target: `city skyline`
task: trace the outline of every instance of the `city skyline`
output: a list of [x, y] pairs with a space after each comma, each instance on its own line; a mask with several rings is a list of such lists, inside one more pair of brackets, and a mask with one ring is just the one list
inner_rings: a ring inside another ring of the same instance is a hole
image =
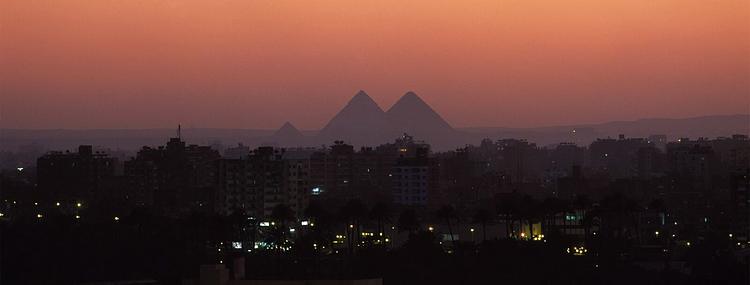
[[585, 124], [528, 128], [482, 127], [456, 128], [417, 94], [411, 91], [407, 92], [394, 104], [388, 108], [383, 108], [361, 89], [318, 130], [301, 129], [293, 122], [288, 121], [275, 129], [237, 129], [203, 128], [179, 123], [169, 128], [135, 129], [93, 129], [89, 130], [57, 129], [26, 130], [22, 129], [2, 129], [0, 140], [0, 150], [15, 150], [31, 145], [54, 149], [74, 148], [76, 143], [87, 143], [103, 148], [133, 150], [162, 141], [165, 137], [174, 135], [175, 128], [185, 127], [182, 134], [192, 142], [216, 145], [241, 143], [252, 146], [271, 145], [282, 147], [305, 147], [327, 145], [335, 141], [341, 141], [358, 146], [372, 146], [387, 142], [404, 134], [430, 142], [436, 150], [447, 150], [457, 148], [486, 139], [523, 138], [546, 146], [563, 142], [587, 144], [599, 138], [614, 137], [621, 135], [632, 137], [645, 137], [657, 134], [664, 135], [672, 139], [682, 138], [723, 137], [735, 134], [750, 134], [750, 115], [705, 116], [680, 119], [644, 119], [633, 121], [616, 121], [598, 124]]

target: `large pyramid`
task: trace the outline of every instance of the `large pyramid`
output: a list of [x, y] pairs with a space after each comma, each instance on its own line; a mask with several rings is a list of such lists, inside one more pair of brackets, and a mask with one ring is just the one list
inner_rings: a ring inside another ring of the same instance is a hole
[[399, 133], [407, 133], [417, 138], [435, 142], [448, 140], [455, 136], [455, 131], [446, 121], [415, 93], [410, 91], [404, 95], [387, 111], [386, 116], [390, 129]]
[[331, 144], [335, 140], [341, 140], [356, 145], [373, 145], [373, 144], [386, 141], [388, 133], [392, 133], [388, 130], [388, 122], [386, 118], [385, 113], [364, 91], [359, 91], [346, 105], [341, 111], [338, 112], [318, 134], [318, 142], [326, 144]]

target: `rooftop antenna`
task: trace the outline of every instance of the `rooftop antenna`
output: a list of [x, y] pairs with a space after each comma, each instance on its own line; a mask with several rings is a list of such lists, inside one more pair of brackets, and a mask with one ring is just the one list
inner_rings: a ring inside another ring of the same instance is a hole
[[178, 139], [181, 139], [181, 126], [182, 125], [178, 124], [177, 135]]

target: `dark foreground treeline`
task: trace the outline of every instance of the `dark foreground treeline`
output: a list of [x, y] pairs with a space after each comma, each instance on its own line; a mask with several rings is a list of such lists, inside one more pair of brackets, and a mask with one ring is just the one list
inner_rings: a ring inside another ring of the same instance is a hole
[[216, 251], [218, 242], [231, 240], [236, 231], [230, 218], [198, 214], [179, 219], [155, 216], [147, 211], [136, 211], [128, 216], [117, 219], [95, 219], [77, 220], [69, 215], [51, 214], [42, 219], [26, 218], [2, 223], [2, 266], [2, 284], [69, 284], [121, 280], [155, 280], [162, 284], [179, 284], [181, 279], [197, 279], [199, 265], [214, 263], [220, 260], [231, 268], [235, 257], [245, 257], [246, 279], [339, 279], [383, 277], [385, 284], [747, 284], [747, 264], [730, 251], [720, 237], [709, 236], [691, 246], [685, 256], [690, 271], [666, 270], [645, 270], [623, 256], [622, 241], [614, 237], [592, 240], [588, 255], [574, 256], [566, 253], [568, 242], [564, 237], [550, 234], [545, 242], [508, 239], [490, 240], [477, 244], [459, 243], [447, 250], [430, 231], [413, 230], [405, 244], [396, 248], [374, 245], [355, 249], [342, 248], [337, 252], [312, 249], [310, 245], [315, 239], [315, 232], [303, 233], [296, 236], [288, 251], [278, 249], [226, 252]]

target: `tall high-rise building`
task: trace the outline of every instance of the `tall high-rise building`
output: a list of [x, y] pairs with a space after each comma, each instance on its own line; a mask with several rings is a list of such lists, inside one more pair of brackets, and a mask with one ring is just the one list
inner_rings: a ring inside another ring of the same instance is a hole
[[243, 158], [227, 159], [222, 159], [217, 162], [217, 212], [228, 215], [238, 211], [247, 216], [261, 219], [270, 217], [275, 207], [281, 205], [287, 206], [298, 216], [302, 214], [307, 206], [312, 190], [309, 180], [310, 174], [310, 156], [314, 150], [306, 149], [297, 149], [289, 150], [270, 147], [260, 147], [252, 151], [250, 155]]

